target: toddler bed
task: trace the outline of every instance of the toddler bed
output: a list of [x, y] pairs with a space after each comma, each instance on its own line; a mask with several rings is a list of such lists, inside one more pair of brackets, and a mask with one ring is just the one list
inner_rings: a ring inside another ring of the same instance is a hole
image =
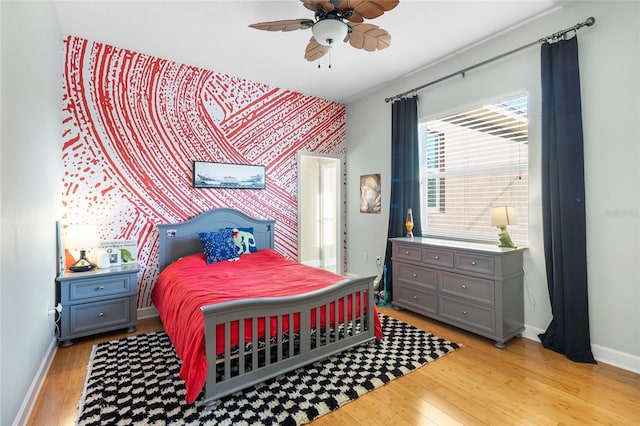
[[[274, 250], [274, 221], [255, 219], [236, 209], [215, 208], [185, 222], [159, 225], [159, 259], [161, 272], [152, 292], [152, 300], [182, 363], [180, 374], [185, 381], [187, 403], [195, 402], [204, 387], [204, 402], [211, 405], [220, 398], [252, 385], [354, 346], [381, 339], [382, 333], [374, 298], [373, 283], [375, 275], [349, 278], [301, 264], [285, 258]], [[218, 248], [227, 243], [229, 235], [234, 235], [233, 244], [241, 252], [228, 261]], [[200, 232], [205, 242], [205, 256]]]

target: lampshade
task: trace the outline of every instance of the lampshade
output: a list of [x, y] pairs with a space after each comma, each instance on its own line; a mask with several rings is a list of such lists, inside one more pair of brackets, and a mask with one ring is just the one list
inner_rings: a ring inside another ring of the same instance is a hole
[[517, 218], [515, 208], [506, 206], [501, 206], [492, 208], [491, 213], [491, 226], [500, 226], [513, 225], [517, 224]]
[[343, 22], [337, 19], [331, 18], [325, 18], [315, 23], [312, 28], [312, 32], [315, 39], [318, 43], [324, 46], [331, 46], [337, 41], [344, 39], [348, 31], [348, 26]]
[[93, 225], [73, 225], [68, 228], [65, 240], [65, 245], [67, 249], [74, 249], [81, 250], [91, 248], [99, 247], [99, 235], [97, 226]]

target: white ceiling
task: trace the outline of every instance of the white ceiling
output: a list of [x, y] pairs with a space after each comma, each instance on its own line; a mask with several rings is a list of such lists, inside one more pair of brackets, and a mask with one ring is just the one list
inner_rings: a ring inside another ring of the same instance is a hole
[[329, 67], [329, 54], [315, 63], [304, 60], [304, 50], [311, 36], [311, 30], [298, 30], [290, 32], [270, 32], [248, 28], [249, 23], [300, 18], [313, 19], [313, 14], [297, 0], [252, 0], [150, 1], [96, 0], [70, 1], [54, 0], [63, 33], [88, 39], [237, 77], [344, 103], [354, 100], [375, 88], [527, 21], [567, 2], [563, 0], [401, 0], [396, 8], [369, 22], [387, 30], [392, 36], [391, 46], [383, 51], [367, 52], [353, 48], [346, 42], [332, 47]]

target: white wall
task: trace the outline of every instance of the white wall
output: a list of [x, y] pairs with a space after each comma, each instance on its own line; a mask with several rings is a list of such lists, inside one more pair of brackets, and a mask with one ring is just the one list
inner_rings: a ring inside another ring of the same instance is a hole
[[43, 360], [53, 347], [52, 323], [45, 310], [54, 303], [56, 266], [55, 222], [59, 212], [61, 188], [60, 134], [61, 86], [63, 51], [61, 33], [52, 2], [13, 2], [1, 1], [0, 5], [1, 25], [1, 197], [0, 312], [0, 424], [8, 425], [18, 419], [22, 404], [40, 370]]
[[[639, 45], [640, 4], [636, 2], [592, 1], [571, 3], [563, 8], [517, 29], [425, 69], [347, 106], [348, 189], [348, 269], [351, 274], [376, 273], [374, 254], [384, 253], [389, 210], [378, 216], [358, 213], [358, 179], [361, 174], [382, 173], [383, 207], [389, 204], [391, 117], [391, 104], [385, 104], [384, 99], [534, 41], [594, 16], [596, 25], [578, 32], [584, 130], [588, 267], [591, 338], [596, 359], [640, 372], [640, 280], [637, 268], [640, 261], [640, 132]], [[525, 322], [531, 335], [546, 328], [552, 318], [546, 283], [542, 239], [540, 172], [540, 48], [535, 46], [503, 59], [426, 89], [419, 93], [419, 115], [425, 117], [525, 89], [530, 94], [530, 246], [525, 255]], [[363, 253], [369, 253], [368, 261], [363, 261]]]

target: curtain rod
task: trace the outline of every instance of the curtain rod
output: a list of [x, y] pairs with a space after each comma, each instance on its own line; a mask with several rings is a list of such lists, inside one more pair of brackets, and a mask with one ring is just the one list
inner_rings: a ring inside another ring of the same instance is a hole
[[568, 32], [575, 31], [585, 26], [593, 26], [595, 22], [595, 17], [589, 17], [584, 21], [564, 30], [555, 33], [551, 35], [532, 42], [507, 52], [486, 60], [463, 69], [412, 89], [388, 98], [384, 98], [386, 103], [403, 97], [410, 94], [458, 75], [462, 75], [464, 77], [465, 73], [469, 71], [497, 60], [535, 45], [556, 40], [563, 38]]

